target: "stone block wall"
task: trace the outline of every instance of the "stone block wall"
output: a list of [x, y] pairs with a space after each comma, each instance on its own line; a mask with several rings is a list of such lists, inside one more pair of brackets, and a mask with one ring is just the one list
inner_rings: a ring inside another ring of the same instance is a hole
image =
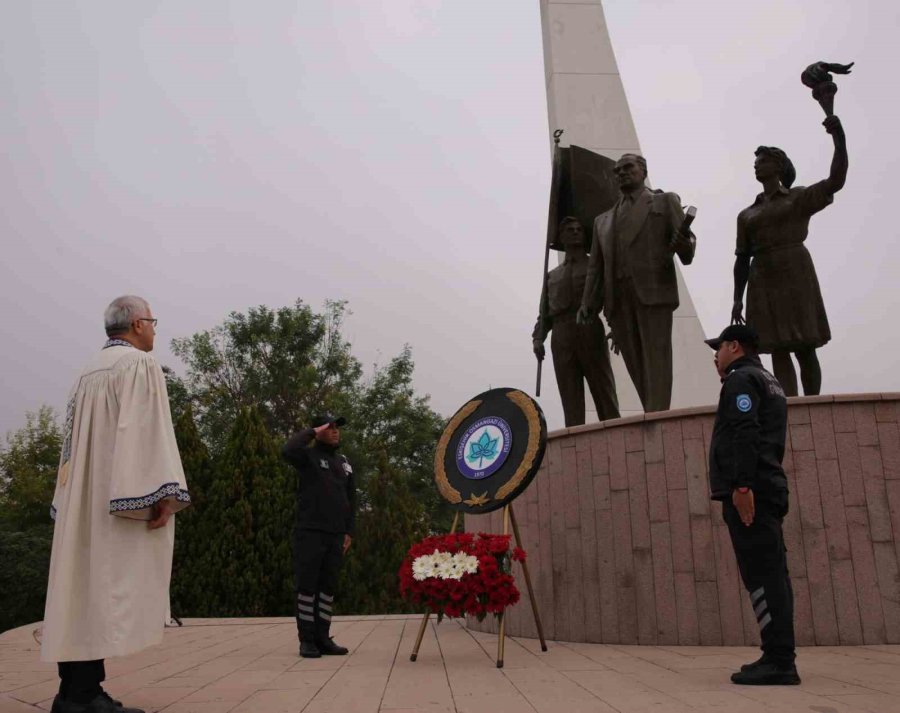
[[[541, 472], [513, 505], [528, 556], [546, 638], [563, 641], [663, 645], [754, 645], [759, 640], [756, 620], [740, 581], [720, 505], [708, 499], [707, 458], [715, 408], [708, 407], [649, 414], [552, 432]], [[798, 645], [900, 644], [900, 394], [860, 394], [789, 398], [789, 436], [785, 464], [791, 492], [790, 510], [784, 526], [795, 597], [795, 625]], [[514, 569], [523, 598], [507, 615], [507, 632], [513, 636], [537, 636], [520, 568]], [[465, 516], [466, 531], [502, 532], [502, 510], [485, 516]], [[474, 629], [497, 630], [490, 617], [482, 623], [468, 622]]]

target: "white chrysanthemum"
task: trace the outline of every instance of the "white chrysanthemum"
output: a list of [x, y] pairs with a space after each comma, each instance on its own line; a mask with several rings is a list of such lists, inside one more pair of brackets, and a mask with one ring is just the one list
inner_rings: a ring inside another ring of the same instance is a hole
[[451, 568], [452, 566], [449, 558], [446, 560], [437, 562], [435, 566], [435, 576], [436, 576], [442, 579], [446, 579], [451, 578]]
[[429, 555], [423, 555], [415, 559], [412, 564], [413, 578], [418, 581], [422, 581], [428, 577], [433, 575], [433, 566], [432, 557]]
[[443, 552], [436, 550], [431, 554], [418, 557], [412, 563], [413, 578], [418, 582], [430, 577], [459, 580], [466, 574], [472, 574], [478, 571], [478, 559], [463, 552], [458, 552], [452, 555], [448, 552]]

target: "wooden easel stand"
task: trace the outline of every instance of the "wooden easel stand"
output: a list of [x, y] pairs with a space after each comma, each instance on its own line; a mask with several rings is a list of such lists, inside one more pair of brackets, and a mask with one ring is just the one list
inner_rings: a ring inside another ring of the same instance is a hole
[[[533, 614], [541, 645], [541, 650], [545, 652], [548, 650], [529, 572], [527, 561], [521, 562]], [[516, 545], [522, 549], [522, 543], [520, 533], [511, 503], [504, 506], [503, 513], [503, 534], [507, 536], [511, 524]], [[496, 664], [497, 668], [502, 668], [504, 663], [505, 643], [505, 610], [499, 614], [499, 626], [498, 649]], [[410, 661], [415, 662], [427, 627], [431, 612], [426, 612], [423, 617], [413, 650], [410, 656]], [[450, 532], [450, 534], [454, 534], [458, 526], [460, 513], [456, 511]]]

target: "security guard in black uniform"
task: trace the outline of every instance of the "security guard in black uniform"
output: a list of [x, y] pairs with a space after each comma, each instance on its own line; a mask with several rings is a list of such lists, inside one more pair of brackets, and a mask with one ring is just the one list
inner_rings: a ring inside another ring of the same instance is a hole
[[762, 657], [731, 676], [733, 683], [752, 685], [793, 685], [801, 683], [795, 665], [795, 644], [793, 624], [793, 592], [788, 571], [782, 524], [788, 509], [788, 487], [782, 464], [785, 447], [787, 416], [787, 401], [781, 385], [763, 366], [757, 354], [758, 336], [750, 326], [735, 324], [726, 328], [718, 338], [705, 340], [715, 351], [715, 364], [723, 383], [710, 448], [709, 474], [712, 499], [722, 501], [723, 518], [727, 524], [743, 582], [748, 592], [760, 628]]
[[349, 649], [336, 645], [330, 635], [332, 606], [342, 559], [350, 545], [355, 523], [355, 483], [352, 469], [346, 457], [337, 452], [340, 441], [340, 429], [347, 421], [343, 418], [326, 414], [313, 419], [312, 427], [295, 433], [283, 447], [283, 457], [298, 470], [296, 518], [293, 539], [293, 562], [296, 597], [296, 617], [300, 642], [300, 656], [316, 659], [322, 655], [346, 655]]

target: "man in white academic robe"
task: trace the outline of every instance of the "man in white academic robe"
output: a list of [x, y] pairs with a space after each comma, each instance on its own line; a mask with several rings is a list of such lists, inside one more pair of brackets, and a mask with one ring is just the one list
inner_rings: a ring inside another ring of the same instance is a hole
[[163, 372], [152, 355], [156, 321], [145, 299], [126, 295], [113, 301], [105, 312], [106, 344], [88, 363], [76, 382], [68, 401], [63, 448], [52, 508], [55, 524], [42, 641], [42, 660], [58, 663], [61, 682], [51, 713], [134, 713], [103, 692], [104, 658], [132, 654], [161, 641], [167, 612], [174, 539], [174, 514], [191, 503], [174, 433]]

